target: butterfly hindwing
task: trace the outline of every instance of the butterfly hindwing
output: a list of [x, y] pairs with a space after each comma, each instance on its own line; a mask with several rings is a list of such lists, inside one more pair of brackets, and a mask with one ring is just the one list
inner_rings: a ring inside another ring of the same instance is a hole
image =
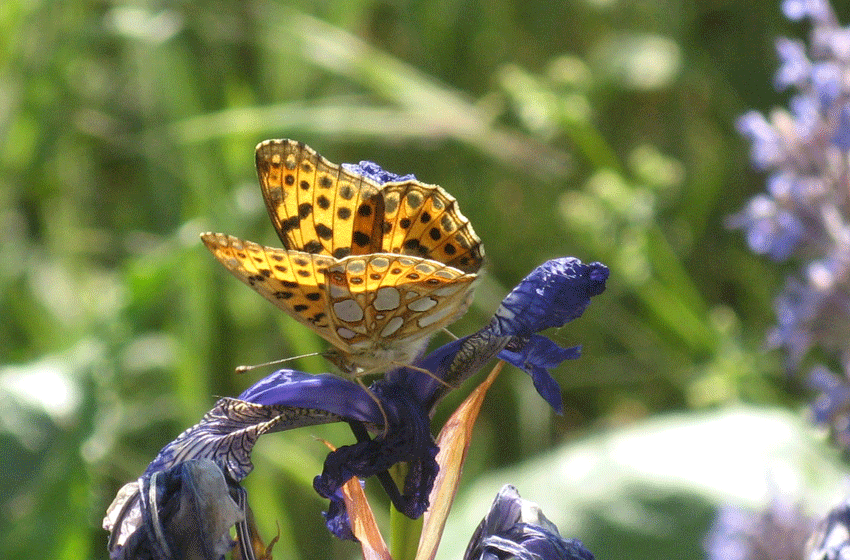
[[353, 254], [366, 254], [380, 251], [383, 221], [383, 200], [379, 195], [380, 187], [368, 178], [352, 173], [329, 161], [304, 144], [291, 140], [267, 140], [256, 147], [256, 166], [265, 202], [274, 226], [286, 249], [329, 255], [340, 258]]
[[350, 347], [379, 346], [385, 348], [403, 345], [406, 340], [416, 340], [429, 336], [465, 312], [471, 301], [470, 296], [476, 276], [431, 260], [394, 254], [373, 254], [360, 257], [349, 257], [326, 269], [331, 319], [340, 338], [348, 341]]
[[412, 181], [385, 184], [382, 189], [386, 209], [385, 216], [384, 251], [428, 258], [470, 273], [478, 272], [483, 263], [483, 248], [480, 240], [474, 232], [467, 218], [461, 214], [457, 207], [456, 199], [439, 186]]

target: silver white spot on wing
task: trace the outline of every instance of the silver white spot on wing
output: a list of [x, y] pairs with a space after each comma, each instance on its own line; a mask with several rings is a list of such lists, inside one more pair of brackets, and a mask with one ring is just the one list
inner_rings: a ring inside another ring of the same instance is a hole
[[396, 332], [404, 323], [403, 317], [396, 316], [389, 321], [385, 326], [380, 333], [382, 337], [386, 337], [390, 336]]
[[364, 317], [363, 310], [357, 302], [351, 299], [344, 299], [333, 304], [333, 311], [340, 320], [351, 323], [361, 321]]

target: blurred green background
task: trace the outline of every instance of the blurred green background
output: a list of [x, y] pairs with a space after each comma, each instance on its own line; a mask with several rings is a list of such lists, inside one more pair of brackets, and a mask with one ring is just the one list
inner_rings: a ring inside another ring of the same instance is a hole
[[[487, 400], [465, 472], [465, 485], [504, 472], [515, 478], [495, 481], [466, 524], [449, 527], [468, 538], [501, 483], [512, 482], [528, 500], [541, 500], [553, 490], [521, 470], [578, 447], [599, 459], [608, 437], [640, 442], [643, 425], [665, 432], [744, 405], [754, 417], [767, 410], [793, 425], [807, 395], [784, 374], [781, 356], [764, 351], [763, 335], [773, 322], [772, 300], [789, 271], [749, 253], [740, 233], [725, 229], [724, 220], [764, 185], [748, 165], [748, 145], [734, 130], [734, 119], [750, 107], [765, 111], [785, 100], [771, 85], [776, 63], [773, 42], [778, 35], [804, 36], [808, 27], [783, 20], [777, 2], [585, 0], [406, 1], [383, 0], [155, 2], [7, 0], [0, 5], [0, 368], [0, 555], [4, 558], [106, 558], [103, 513], [119, 487], [138, 476], [157, 451], [210, 408], [218, 396], [234, 396], [268, 372], [236, 376], [233, 367], [327, 348], [326, 344], [229, 275], [199, 242], [198, 233], [211, 229], [279, 247], [261, 198], [253, 166], [253, 147], [263, 139], [287, 137], [304, 141], [333, 162], [375, 161], [389, 170], [441, 185], [456, 197], [487, 249], [487, 272], [470, 313], [451, 329], [460, 336], [480, 328], [513, 285], [547, 258], [568, 255], [608, 264], [612, 279], [581, 319], [550, 335], [563, 346], [583, 344], [583, 356], [554, 372], [564, 390], [565, 415], [553, 416], [520, 371], [505, 371]], [[589, 497], [560, 528], [568, 536], [581, 537], [600, 558], [702, 558], [701, 540], [718, 495], [734, 501], [735, 492], [669, 488], [667, 472], [650, 466], [641, 481], [624, 485], [623, 502], [635, 506], [614, 516]], [[310, 487], [326, 452], [314, 435], [342, 445], [352, 441], [346, 430], [335, 426], [277, 434], [260, 442], [246, 487], [267, 540], [280, 527], [279, 559], [356, 557], [357, 547], [330, 539], [319, 513], [325, 506]], [[672, 443], [655, 448], [635, 446], [633, 458], [668, 466], [685, 451]], [[718, 464], [728, 464], [722, 435], [700, 439]], [[470, 384], [442, 403], [435, 427], [469, 391]], [[310, 372], [328, 371], [323, 359], [311, 357], [294, 365]]]

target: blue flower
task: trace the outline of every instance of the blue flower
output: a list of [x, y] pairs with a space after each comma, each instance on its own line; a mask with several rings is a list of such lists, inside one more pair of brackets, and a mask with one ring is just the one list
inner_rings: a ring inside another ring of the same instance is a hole
[[583, 546], [582, 542], [576, 539], [563, 539], [556, 526], [547, 519], [536, 504], [522, 499], [513, 486], [505, 485], [499, 492], [490, 510], [476, 529], [464, 555], [464, 560], [506, 560], [512, 558], [520, 560], [594, 560], [594, 555]]
[[[323, 472], [313, 484], [321, 495], [333, 499], [339, 487], [349, 479], [352, 465], [359, 465], [358, 476], [380, 473], [392, 463], [409, 460], [400, 458], [402, 453], [418, 458], [410, 464], [403, 494], [395, 494], [391, 482], [381, 481], [399, 511], [417, 518], [428, 506], [427, 498], [437, 472], [435, 460], [436, 449], [429, 438], [430, 412], [440, 399], [495, 357], [505, 359], [528, 372], [542, 397], [560, 412], [562, 407], [560, 389], [548, 371], [565, 360], [578, 357], [578, 348], [563, 349], [535, 332], [552, 327], [559, 327], [582, 315], [592, 297], [604, 291], [609, 270], [600, 263], [584, 264], [576, 258], [563, 258], [549, 261], [538, 267], [507, 296], [488, 325], [476, 333], [444, 345], [411, 366], [394, 369], [369, 388], [384, 403], [389, 423], [383, 440], [367, 441], [362, 438], [358, 444], [331, 454]], [[339, 453], [347, 453], [343, 460], [336, 459]]]
[[808, 544], [805, 558], [809, 560], [842, 560], [850, 557], [850, 501], [845, 501], [830, 512], [818, 525]]
[[[447, 383], [460, 384], [497, 355], [529, 372], [540, 394], [560, 411], [560, 389], [548, 371], [564, 360], [578, 357], [578, 348], [562, 348], [536, 332], [553, 327], [559, 327], [583, 314], [592, 297], [604, 291], [609, 269], [598, 263], [585, 265], [575, 258], [554, 259], [537, 268], [507, 296], [489, 324], [478, 332], [440, 348], [408, 367], [398, 368], [372, 384], [368, 390], [353, 381], [328, 374], [312, 375], [292, 370], [279, 370], [252, 386], [235, 399], [224, 398], [195, 425], [162, 449], [139, 480], [156, 481], [160, 475], [200, 460], [216, 466], [230, 485], [236, 485], [252, 471], [251, 452], [258, 438], [264, 434], [330, 422], [348, 422], [358, 442], [335, 450], [327, 456], [322, 473], [313, 480], [316, 492], [332, 501], [326, 519], [329, 529], [340, 538], [353, 538], [339, 488], [350, 479], [377, 476], [396, 508], [411, 518], [418, 518], [428, 508], [430, 492], [439, 469], [435, 459], [438, 450], [430, 431], [431, 410], [448, 390]], [[155, 516], [145, 516], [145, 511], [159, 511], [146, 505], [137, 485], [137, 495], [123, 517], [143, 519], [130, 534], [148, 534], [159, 526]], [[401, 492], [386, 471], [398, 462], [407, 462], [408, 472]], [[112, 522], [109, 527], [113, 532], [124, 524]]]
[[[548, 371], [566, 359], [578, 358], [580, 347], [565, 349], [535, 333], [554, 327], [560, 327], [582, 315], [590, 302], [590, 298], [604, 291], [610, 270], [601, 263], [584, 264], [577, 258], [565, 257], [548, 261], [535, 269], [505, 298], [488, 325], [476, 333], [452, 342], [438, 349], [410, 367], [395, 369], [386, 375], [387, 382], [408, 387], [430, 411], [451, 388], [458, 386], [496, 356], [528, 372], [540, 394], [558, 413], [562, 408], [560, 390]], [[423, 373], [423, 369], [434, 373], [430, 375]]]

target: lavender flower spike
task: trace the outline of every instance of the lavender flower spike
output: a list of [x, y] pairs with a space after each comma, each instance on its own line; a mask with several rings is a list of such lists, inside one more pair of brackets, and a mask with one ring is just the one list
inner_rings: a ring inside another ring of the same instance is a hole
[[720, 510], [704, 543], [707, 560], [752, 560], [757, 558], [784, 559], [802, 559], [806, 544], [814, 524], [812, 519], [803, 513], [799, 507], [788, 502], [776, 499], [762, 512], [750, 512], [731, 506], [725, 506]]
[[815, 410], [816, 422], [828, 425], [842, 448], [850, 446], [846, 421], [850, 397], [850, 191], [848, 187], [850, 168], [850, 31], [839, 23], [827, 0], [784, 0], [782, 8], [791, 20], [811, 19], [811, 30], [808, 42], [783, 38], [777, 41], [777, 52], [781, 63], [775, 81], [777, 88], [793, 91], [787, 108], [773, 109], [768, 118], [753, 110], [739, 118], [738, 129], [751, 140], [753, 166], [767, 173], [767, 192], [756, 197], [728, 223], [745, 231], [748, 244], [753, 251], [780, 260], [795, 260], [801, 272], [789, 280], [775, 302], [777, 324], [769, 336], [769, 343], [786, 351], [788, 369], [795, 372], [813, 349], [818, 348], [842, 372], [830, 379], [826, 365], [816, 365], [810, 377], [810, 385], [821, 392]]

